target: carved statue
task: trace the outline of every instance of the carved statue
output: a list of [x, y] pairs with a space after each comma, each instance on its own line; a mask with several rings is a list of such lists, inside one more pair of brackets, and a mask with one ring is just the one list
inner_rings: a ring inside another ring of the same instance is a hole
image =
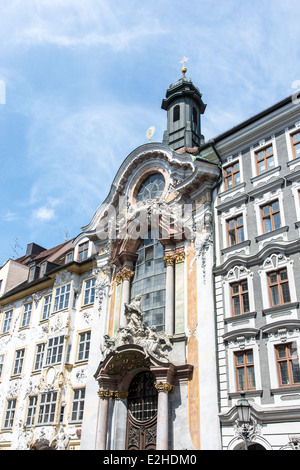
[[129, 304], [125, 304], [125, 316], [127, 320], [127, 328], [131, 328], [136, 329], [142, 328], [143, 316], [143, 314], [141, 308], [141, 302], [142, 294], [138, 294], [133, 301]]
[[141, 308], [141, 302], [142, 294], [138, 294], [130, 304], [125, 304], [125, 311], [124, 313], [127, 320], [127, 324], [125, 327], [121, 327], [112, 338], [108, 335], [104, 336], [101, 350], [104, 360], [110, 353], [114, 353], [118, 347], [128, 344], [134, 344], [142, 347], [148, 358], [150, 354], [163, 361], [168, 361], [169, 352], [172, 348], [168, 335], [164, 331], [158, 332], [155, 326], [148, 327], [143, 322], [143, 314]]

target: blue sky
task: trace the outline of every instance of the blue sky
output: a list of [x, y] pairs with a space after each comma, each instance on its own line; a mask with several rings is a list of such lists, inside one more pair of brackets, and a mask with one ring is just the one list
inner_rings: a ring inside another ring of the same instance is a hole
[[5, 84], [5, 103], [0, 103], [0, 197], [0, 235], [1, 239], [0, 264], [25, 252], [28, 243], [35, 242], [47, 248], [63, 242], [67, 236], [76, 236], [89, 221], [108, 193], [114, 176], [121, 163], [134, 148], [147, 142], [145, 133], [150, 126], [157, 127], [153, 141], [162, 141], [166, 123], [166, 113], [161, 108], [161, 102], [169, 85], [181, 77], [179, 61], [185, 56], [189, 58], [187, 75], [201, 90], [207, 109], [202, 119], [202, 130], [207, 140], [293, 93], [297, 81], [300, 88], [300, 17], [299, 0], [228, 0], [224, 1], [200, 0], [127, 0], [0, 0], [0, 84]]

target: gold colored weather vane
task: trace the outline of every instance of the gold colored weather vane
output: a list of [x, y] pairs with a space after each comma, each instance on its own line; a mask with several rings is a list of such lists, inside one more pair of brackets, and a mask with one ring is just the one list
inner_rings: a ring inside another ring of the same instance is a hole
[[151, 139], [155, 132], [155, 128], [156, 127], [152, 126], [147, 130], [146, 135], [146, 136], [149, 140], [150, 143], [151, 141]]
[[182, 67], [181, 71], [183, 75], [184, 78], [185, 76], [186, 71], [187, 73], [187, 69], [185, 65], [186, 63], [189, 59], [190, 58], [186, 58], [185, 55], [182, 60], [179, 63], [183, 64]]

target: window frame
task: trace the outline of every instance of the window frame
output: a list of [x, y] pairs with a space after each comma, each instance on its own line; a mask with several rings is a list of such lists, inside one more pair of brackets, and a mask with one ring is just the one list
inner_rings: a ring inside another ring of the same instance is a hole
[[[33, 363], [33, 367], [32, 372], [35, 373], [39, 372], [42, 370], [44, 361], [46, 348], [46, 343], [44, 342], [43, 342], [36, 344], [35, 351], [35, 353]], [[42, 351], [38, 351], [39, 346], [40, 347], [42, 347]], [[36, 364], [40, 364], [40, 368], [39, 366], [37, 369]], [[39, 356], [39, 360], [38, 358]]]
[[[32, 301], [30, 302], [24, 303], [22, 307], [22, 315], [21, 320], [20, 329], [27, 328], [30, 326], [32, 316], [33, 308], [33, 303]], [[29, 308], [30, 305], [31, 307], [29, 310], [28, 312], [27, 307]]]
[[[6, 406], [4, 416], [2, 430], [9, 430], [13, 429], [16, 412], [17, 404], [17, 399], [15, 398], [8, 398], [6, 402]], [[12, 403], [13, 408], [8, 408], [10, 403]], [[8, 425], [5, 425], [6, 421], [8, 421]]]
[[[232, 247], [236, 245], [245, 241], [245, 233], [244, 218], [244, 214], [239, 214], [226, 220], [226, 225], [227, 245], [228, 247]], [[240, 241], [238, 236], [240, 228], [242, 228], [243, 232], [243, 240]], [[234, 238], [235, 236], [236, 243], [231, 243], [231, 239], [230, 234], [233, 230], [234, 232]], [[229, 225], [231, 221], [234, 221], [234, 227], [230, 229]], [[239, 219], [242, 218], [242, 224], [238, 226], [238, 219]]]
[[[235, 369], [236, 389], [238, 391], [245, 391], [256, 390], [255, 368], [254, 361], [254, 352], [251, 348], [246, 350], [234, 351], [234, 365]], [[238, 372], [240, 368], [244, 370], [244, 388], [240, 388], [239, 385], [239, 376]], [[250, 383], [249, 378], [249, 369], [253, 368], [254, 387], [249, 386]], [[247, 355], [250, 351], [252, 353], [253, 361], [248, 363], [248, 359]], [[238, 364], [238, 356], [242, 356], [241, 355], [243, 356], [243, 362], [240, 364]]]
[[89, 246], [89, 241], [85, 241], [78, 245], [78, 249], [77, 260], [78, 262], [82, 262], [86, 260], [88, 258]]
[[[291, 294], [289, 276], [287, 267], [281, 267], [281, 268], [267, 272], [267, 280], [269, 297], [270, 307], [284, 306], [290, 304], [291, 302]], [[283, 300], [283, 294], [282, 287], [280, 287], [284, 284], [287, 284], [288, 288], [289, 296], [289, 301], [285, 302]], [[278, 295], [279, 299], [279, 303], [275, 305], [273, 304], [272, 288], [274, 287], [277, 286]], [[280, 278], [280, 273], [284, 271], [286, 271], [286, 279], [282, 280]], [[270, 279], [270, 276], [275, 274], [276, 276], [276, 282], [272, 283]]]
[[[294, 128], [293, 132], [290, 133], [290, 139], [292, 151], [293, 159], [300, 158], [300, 151], [298, 156], [297, 156], [295, 148], [295, 146], [300, 144], [300, 128], [298, 128], [295, 130]], [[294, 135], [297, 135], [295, 134], [299, 134], [299, 141], [297, 141], [296, 144], [293, 140]]]
[[[84, 330], [86, 331], [78, 332], [78, 337], [76, 357], [76, 362], [83, 362], [88, 361], [90, 352], [91, 334], [91, 330]], [[88, 339], [86, 336], [89, 335]], [[82, 357], [78, 356], [82, 355]], [[80, 339], [83, 338], [82, 340]]]
[[[232, 189], [237, 186], [241, 183], [241, 169], [240, 160], [234, 160], [227, 164], [223, 167], [224, 191]], [[231, 178], [232, 184], [231, 188], [228, 185], [228, 179]], [[227, 175], [225, 171], [229, 168], [231, 168], [231, 173]], [[240, 182], [236, 183], [236, 175], [239, 174], [239, 181]], [[238, 166], [238, 170], [234, 172], [234, 168], [237, 164]]]
[[[263, 175], [274, 169], [276, 167], [275, 154], [273, 142], [272, 142], [265, 145], [258, 149], [256, 149], [254, 153], [255, 157], [256, 175], [258, 176]], [[260, 172], [259, 162], [264, 162], [264, 166], [265, 170], [264, 172]], [[269, 169], [268, 160], [272, 158], [273, 160], [273, 167]], [[270, 148], [272, 148], [272, 151], [271, 155], [267, 155], [266, 151]], [[263, 152], [263, 157], [259, 159], [258, 154], [260, 153]]]
[[[96, 278], [94, 277], [92, 278], [90, 278], [83, 281], [84, 283], [84, 287], [82, 297], [82, 307], [90, 306], [90, 305], [94, 304], [95, 298], [95, 294]], [[91, 286], [89, 286], [88, 288], [87, 283], [91, 282]], [[86, 302], [86, 297], [88, 297], [87, 300]], [[86, 295], [87, 293], [88, 291], [88, 296]]]
[[[40, 425], [50, 425], [54, 423], [55, 421], [56, 409], [57, 405], [58, 393], [55, 389], [51, 391], [41, 393], [39, 401], [38, 413], [37, 418], [37, 424]], [[48, 420], [44, 420], [46, 416], [48, 416]], [[48, 401], [47, 399], [50, 395], [50, 399]], [[45, 401], [43, 401], [44, 396], [45, 397]], [[55, 399], [52, 398], [55, 396]]]
[[[25, 360], [26, 348], [19, 348], [15, 350], [14, 359], [12, 367], [11, 376], [12, 378], [19, 377], [22, 375], [24, 364]], [[19, 358], [18, 353], [22, 354]]]
[[[2, 376], [4, 368], [5, 361], [6, 357], [6, 353], [0, 353], [0, 383], [2, 379]], [[1, 362], [1, 358], [3, 357], [3, 362]]]
[[[3, 320], [1, 333], [2, 335], [7, 334], [9, 334], [12, 322], [14, 311], [14, 309], [9, 309], [3, 312]], [[10, 318], [7, 319], [6, 316], [10, 313], [11, 313]], [[5, 332], [4, 329], [5, 325], [7, 325], [8, 322], [8, 328], [6, 327]]]
[[[38, 395], [30, 395], [28, 398], [26, 412], [25, 423], [26, 427], [33, 427], [35, 424], [35, 420], [37, 415], [38, 403]], [[30, 403], [31, 400], [35, 401], [33, 402], [35, 403]]]
[[[49, 338], [47, 346], [46, 354], [45, 363], [46, 366], [50, 366], [61, 363], [63, 358], [64, 346], [65, 337], [64, 335], [61, 335], [50, 338]], [[57, 340], [57, 344], [55, 344], [56, 339]]]
[[[43, 304], [41, 312], [41, 317], [40, 321], [43, 322], [49, 319], [51, 312], [52, 300], [53, 294], [51, 293], [46, 295], [45, 295], [43, 299]], [[50, 298], [50, 301], [46, 303], [46, 299], [47, 299]], [[48, 316], [45, 316], [46, 315]]]
[[[248, 278], [244, 278], [230, 283], [230, 290], [231, 312], [231, 317], [235, 317], [249, 313], [250, 313], [250, 295], [249, 291]], [[238, 314], [235, 313], [235, 305], [234, 301], [235, 297], [239, 299], [239, 309], [240, 313]], [[248, 309], [248, 311], [244, 311], [244, 305], [243, 296], [244, 296], [247, 295]], [[236, 286], [234, 285], [238, 285], [238, 292], [236, 293], [233, 292], [233, 286]], [[243, 284], [246, 283], [247, 285], [247, 290], [244, 291], [242, 288], [242, 284]]]
[[[284, 388], [291, 387], [296, 385], [300, 385], [300, 379], [298, 383], [294, 381], [294, 376], [292, 368], [292, 360], [298, 360], [298, 366], [299, 372], [300, 370], [299, 355], [298, 348], [296, 342], [290, 342], [288, 343], [282, 343], [274, 345], [277, 374], [278, 380], [278, 384], [280, 388]], [[287, 366], [288, 378], [289, 384], [282, 384], [282, 377], [280, 368], [280, 364], [286, 362]], [[295, 344], [297, 354], [296, 358], [290, 355], [290, 347]], [[280, 358], [278, 350], [283, 347], [285, 348], [285, 352], [287, 352], [284, 358]]]
[[[275, 199], [271, 201], [260, 205], [261, 224], [262, 226], [262, 233], [265, 234], [273, 232], [273, 231], [282, 227], [282, 221], [280, 203], [279, 199]], [[279, 214], [280, 223], [280, 227], [275, 228], [274, 219], [275, 214]], [[271, 230], [269, 231], [266, 230], [265, 219], [266, 219], [269, 218], [271, 223]], [[278, 206], [278, 210], [274, 211], [273, 211], [272, 207], [274, 203], [276, 203], [277, 201]], [[267, 215], [264, 215], [263, 211], [265, 207], [269, 207], [269, 211]]]
[[[69, 283], [58, 287], [56, 287], [53, 300], [52, 313], [56, 313], [60, 311], [68, 309], [70, 304], [71, 292], [71, 283]], [[61, 308], [60, 306], [61, 302], [63, 304]], [[64, 292], [61, 292], [62, 289], [64, 289]], [[67, 296], [67, 300], [66, 302], [66, 298]]]
[[[83, 421], [83, 416], [85, 403], [86, 393], [86, 389], [85, 387], [81, 387], [79, 388], [75, 388], [73, 389], [70, 414], [70, 423], [78, 423]], [[78, 398], [74, 397], [77, 393], [79, 394]], [[76, 411], [75, 409], [75, 404], [77, 407]], [[83, 392], [83, 397], [82, 395]], [[82, 413], [82, 418], [81, 416]]]

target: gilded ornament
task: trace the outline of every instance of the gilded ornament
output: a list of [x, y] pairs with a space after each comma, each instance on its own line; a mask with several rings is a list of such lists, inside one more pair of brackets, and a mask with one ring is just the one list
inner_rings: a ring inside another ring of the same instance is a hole
[[174, 391], [174, 386], [168, 383], [159, 382], [155, 384], [155, 387], [159, 393], [160, 392], [169, 393]]

